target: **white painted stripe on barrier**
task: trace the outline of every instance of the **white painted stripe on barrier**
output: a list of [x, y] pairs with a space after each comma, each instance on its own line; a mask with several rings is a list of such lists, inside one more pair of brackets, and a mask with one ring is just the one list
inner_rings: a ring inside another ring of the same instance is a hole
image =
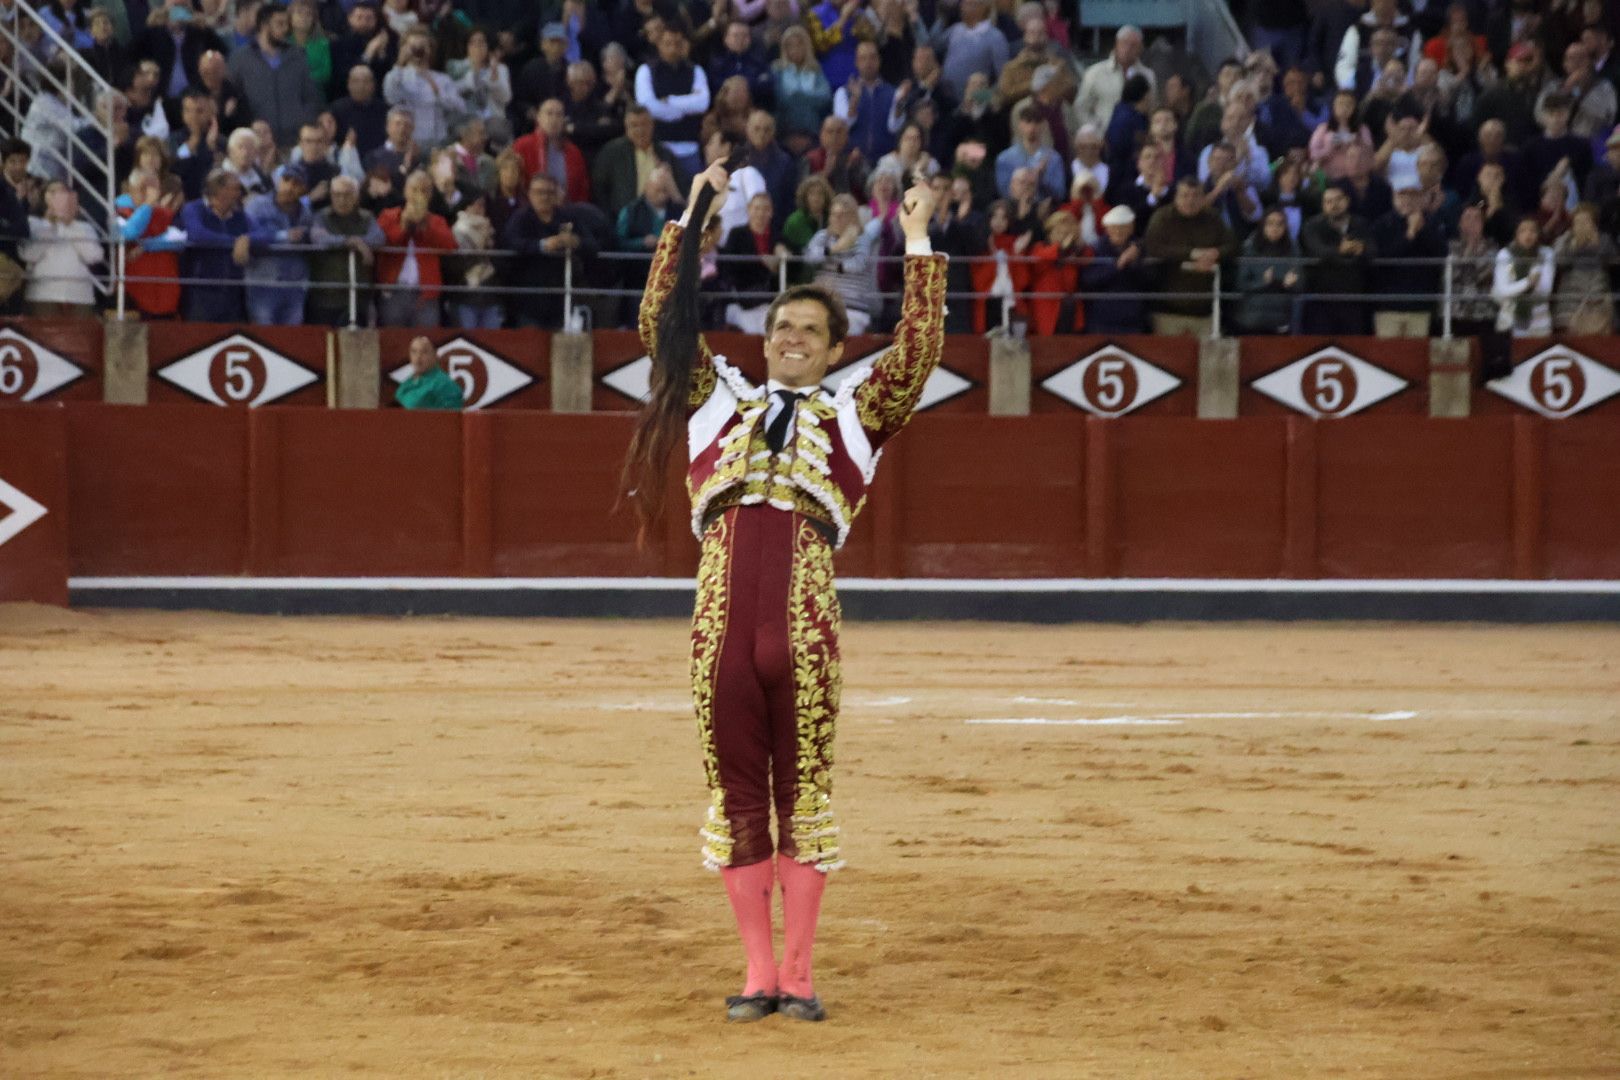
[[[1110, 593], [1310, 594], [1315, 593], [1375, 594], [1419, 594], [1430, 593], [1528, 595], [1563, 594], [1620, 595], [1620, 580], [1531, 581], [1496, 579], [1369, 580], [1317, 579], [882, 579], [846, 578], [837, 583], [841, 592], [1089, 594]], [[73, 577], [68, 580], [71, 589], [169, 590], [448, 591], [621, 591], [674, 592], [691, 590], [694, 582], [689, 578], [619, 577], [533, 578], [338, 577], [235, 577], [179, 576], [175, 577]]]

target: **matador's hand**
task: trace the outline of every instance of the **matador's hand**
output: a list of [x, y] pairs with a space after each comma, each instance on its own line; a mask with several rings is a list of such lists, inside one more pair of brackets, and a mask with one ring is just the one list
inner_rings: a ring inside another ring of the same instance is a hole
[[903, 233], [907, 240], [927, 238], [929, 223], [935, 207], [935, 196], [929, 184], [925, 182], [915, 184], [903, 195], [899, 217]]
[[729, 175], [723, 162], [716, 162], [709, 165], [707, 169], [694, 177], [687, 207], [680, 220], [682, 228], [691, 226], [692, 212], [699, 194], [706, 185], [712, 187], [716, 194], [700, 227], [705, 227], [708, 223], [719, 211], [724, 203], [729, 184]]

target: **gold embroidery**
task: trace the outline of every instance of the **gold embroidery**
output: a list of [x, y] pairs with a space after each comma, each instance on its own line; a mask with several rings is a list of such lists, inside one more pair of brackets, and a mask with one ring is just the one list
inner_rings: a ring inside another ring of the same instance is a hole
[[[674, 286], [679, 245], [683, 230], [677, 223], [669, 222], [661, 234], [650, 265], [646, 287], [638, 313], [638, 329], [642, 343], [649, 357], [656, 356], [658, 315]], [[713, 391], [717, 375], [711, 360], [712, 355], [705, 338], [699, 334], [699, 354], [692, 366], [688, 403], [688, 409], [698, 409]]]
[[705, 840], [702, 849], [705, 866], [713, 870], [729, 865], [734, 844], [725, 810], [713, 729], [718, 662], [727, 629], [729, 575], [731, 555], [731, 531], [725, 518], [719, 518], [708, 528], [702, 543], [693, 620], [691, 670], [694, 706], [711, 802], [701, 834]]
[[797, 782], [791, 828], [797, 861], [827, 872], [844, 865], [839, 857], [839, 832], [830, 805], [834, 731], [840, 702], [841, 672], [838, 642], [842, 611], [835, 590], [832, 548], [810, 522], [800, 521], [797, 531], [788, 612], [794, 671], [794, 687], [797, 733]]
[[942, 255], [925, 258], [906, 258], [904, 268], [905, 281], [900, 318], [893, 346], [875, 363], [872, 375], [856, 390], [857, 414], [864, 428], [875, 435], [875, 445], [901, 430], [914, 412], [927, 380], [941, 360], [944, 336], [944, 306], [947, 261]]

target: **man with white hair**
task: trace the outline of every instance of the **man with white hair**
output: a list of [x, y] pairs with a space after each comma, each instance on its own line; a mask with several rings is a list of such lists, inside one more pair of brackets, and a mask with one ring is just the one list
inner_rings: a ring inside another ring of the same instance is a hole
[[1100, 128], [1105, 128], [1122, 94], [1125, 79], [1139, 73], [1147, 78], [1152, 93], [1156, 95], [1155, 75], [1141, 60], [1144, 43], [1142, 32], [1137, 27], [1126, 25], [1117, 31], [1111, 56], [1086, 69], [1082, 79], [1077, 104], [1080, 122], [1095, 124]]
[[[1147, 332], [1147, 307], [1145, 294], [1154, 290], [1154, 280], [1144, 256], [1140, 239], [1136, 235], [1137, 217], [1129, 205], [1112, 207], [1102, 218], [1103, 235], [1093, 245], [1093, 257], [1081, 271], [1081, 292], [1085, 299], [1085, 327], [1089, 334], [1141, 334]], [[1117, 298], [1109, 297], [1110, 293], [1125, 294]]]

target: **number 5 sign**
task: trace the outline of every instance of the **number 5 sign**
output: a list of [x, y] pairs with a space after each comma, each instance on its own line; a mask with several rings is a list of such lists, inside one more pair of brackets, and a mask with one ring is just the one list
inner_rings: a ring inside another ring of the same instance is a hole
[[1171, 392], [1182, 384], [1180, 378], [1115, 346], [1109, 346], [1088, 355], [1048, 377], [1040, 383], [1044, 389], [1080, 408], [1100, 417], [1111, 418], [1127, 414]]
[[1546, 349], [1517, 365], [1510, 375], [1487, 384], [1492, 391], [1548, 418], [1557, 419], [1574, 415], [1620, 393], [1620, 374], [1565, 346], [1558, 345]]
[[1252, 388], [1293, 409], [1318, 419], [1344, 417], [1363, 410], [1401, 391], [1409, 385], [1407, 381], [1335, 347], [1327, 347], [1313, 352], [1252, 382]]

